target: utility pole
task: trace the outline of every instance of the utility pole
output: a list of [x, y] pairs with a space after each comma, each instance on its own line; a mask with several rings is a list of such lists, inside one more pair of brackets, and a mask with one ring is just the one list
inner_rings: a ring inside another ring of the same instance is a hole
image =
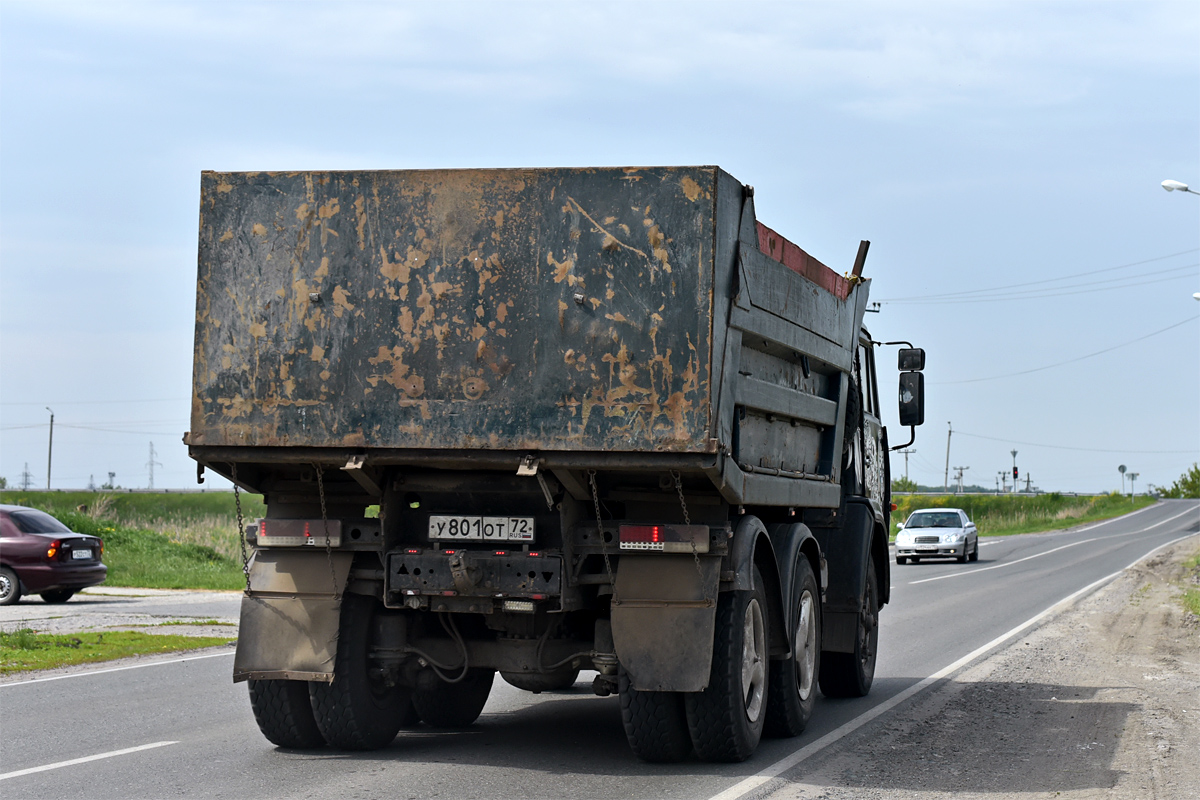
[[21, 478], [21, 488], [26, 491], [30, 488], [32, 480], [32, 476], [28, 468], [28, 464], [26, 461], [25, 463]]
[[54, 412], [48, 407], [45, 409], [50, 412], [49, 442], [48, 451], [47, 482], [46, 487], [48, 491], [51, 487], [51, 475], [52, 453], [54, 418]]
[[1031, 493], [1031, 476], [1027, 471], [1026, 480], [1027, 484], [1026, 489], [1026, 493]]
[[944, 479], [944, 491], [948, 491], [949, 460], [952, 429], [952, 423], [948, 421], [948, 430], [946, 454], [946, 459]]
[[908, 456], [916, 452], [916, 450], [911, 448], [906, 448], [899, 451], [905, 455], [905, 477], [906, 483], [909, 479], [909, 460]]
[[1003, 470], [998, 473], [1000, 480], [1001, 493], [1005, 493], [1008, 491], [1007, 484], [1007, 480], [1008, 474], [1007, 470]]
[[971, 467], [967, 466], [956, 466], [954, 468], [956, 472], [956, 479], [957, 485], [956, 494], [963, 494], [963, 479], [965, 471]]
[[154, 465], [162, 466], [161, 462], [156, 462], [155, 458], [156, 454], [153, 442], [150, 442], [149, 447], [149, 460], [147, 464], [149, 471], [148, 489], [153, 490], [154, 488]]

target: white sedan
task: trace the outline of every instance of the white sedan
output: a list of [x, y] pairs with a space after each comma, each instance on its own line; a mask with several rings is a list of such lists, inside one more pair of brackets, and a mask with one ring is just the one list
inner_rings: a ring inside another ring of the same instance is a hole
[[900, 529], [896, 538], [896, 563], [901, 566], [911, 560], [915, 563], [924, 558], [943, 557], [954, 557], [961, 563], [978, 560], [978, 534], [975, 526], [962, 509], [939, 508], [914, 511]]

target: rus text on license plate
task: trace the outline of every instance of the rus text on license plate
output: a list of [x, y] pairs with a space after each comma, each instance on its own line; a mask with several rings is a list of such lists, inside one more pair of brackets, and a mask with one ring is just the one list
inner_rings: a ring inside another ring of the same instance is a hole
[[92, 551], [89, 549], [77, 549], [72, 551], [72, 558], [76, 560], [84, 560], [91, 559], [92, 555]]
[[476, 516], [431, 515], [429, 519], [429, 539], [434, 540], [502, 541], [532, 542], [534, 538], [534, 517]]

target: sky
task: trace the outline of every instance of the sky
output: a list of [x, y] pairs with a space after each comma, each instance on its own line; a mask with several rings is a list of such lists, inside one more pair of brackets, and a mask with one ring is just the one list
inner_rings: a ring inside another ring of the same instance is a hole
[[[754, 188], [758, 218], [840, 273], [851, 269], [860, 238], [872, 241], [865, 271], [881, 309], [866, 320], [875, 340], [908, 340], [927, 350], [926, 419], [907, 462], [910, 479], [941, 486], [947, 467], [968, 467], [963, 482], [991, 487], [1016, 464], [1043, 491], [1100, 492], [1122, 488], [1119, 464], [1138, 475], [1137, 488], [1169, 484], [1200, 458], [1200, 247], [1200, 196], [1162, 190], [1166, 178], [1200, 187], [1200, 4], [1193, 2], [451, 2], [426, 3], [0, 2], [0, 474], [12, 485], [46, 486], [50, 409], [54, 412], [52, 487], [81, 488], [109, 480], [128, 487], [157, 488], [195, 488], [195, 467], [181, 441], [189, 422], [200, 171], [717, 164]], [[882, 397], [893, 442], [898, 442], [893, 348], [880, 356]], [[896, 454], [892, 474], [905, 474], [905, 459]]]

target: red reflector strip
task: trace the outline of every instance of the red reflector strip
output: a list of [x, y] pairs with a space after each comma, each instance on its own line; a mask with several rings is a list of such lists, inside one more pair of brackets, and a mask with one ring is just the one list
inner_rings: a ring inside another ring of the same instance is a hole
[[412, 554], [417, 554], [421, 553], [421, 549], [406, 549], [405, 553]]
[[534, 600], [541, 600], [545, 599], [546, 596], [543, 594], [533, 594], [529, 597]]
[[508, 555], [508, 551], [494, 551], [494, 555], [500, 556], [504, 556]]
[[540, 557], [540, 552], [530, 552], [526, 554], [530, 557]]

